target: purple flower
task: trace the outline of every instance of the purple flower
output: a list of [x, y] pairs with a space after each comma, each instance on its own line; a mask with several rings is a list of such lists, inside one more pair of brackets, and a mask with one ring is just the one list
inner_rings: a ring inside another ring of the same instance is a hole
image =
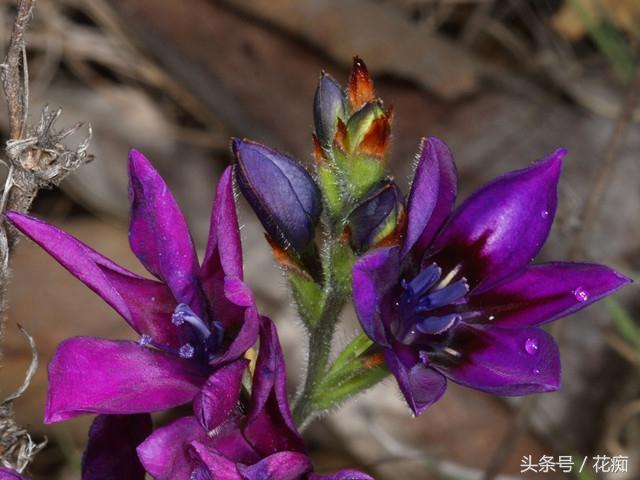
[[248, 362], [242, 358], [220, 369], [209, 378], [201, 393], [194, 400], [194, 416], [185, 417], [157, 430], [137, 448], [139, 457], [147, 471], [157, 480], [187, 480], [191, 479], [250, 480], [371, 480], [370, 476], [354, 471], [343, 471], [327, 477], [314, 475], [311, 463], [299, 434], [292, 420], [287, 399], [285, 366], [275, 327], [269, 318], [262, 317], [260, 333], [260, 351], [256, 365], [250, 399], [242, 394], [242, 378]]
[[313, 179], [301, 164], [294, 159], [260, 144], [246, 140], [234, 139], [232, 145], [237, 161], [235, 172], [239, 188], [272, 239], [284, 249], [291, 247], [301, 256], [313, 240], [322, 209], [320, 190]]
[[0, 480], [28, 480], [28, 478], [18, 473], [17, 471], [0, 466]]
[[353, 300], [359, 319], [365, 332], [382, 350], [386, 360], [412, 410], [418, 415], [441, 397], [446, 388], [447, 378], [462, 385], [499, 395], [514, 396], [558, 390], [560, 382], [560, 360], [557, 346], [552, 337], [538, 326], [579, 310], [613, 292], [631, 280], [605, 266], [583, 263], [558, 262], [530, 265], [547, 238], [556, 210], [558, 183], [564, 149], [526, 168], [506, 174], [485, 185], [452, 212], [457, 190], [457, 176], [451, 153], [444, 143], [431, 137], [423, 142], [407, 205], [407, 224], [402, 244], [374, 250], [357, 261], [353, 269]]
[[144, 278], [121, 267], [59, 229], [33, 218], [16, 213], [8, 213], [7, 217], [17, 228], [41, 246], [75, 276], [98, 294], [122, 316], [140, 336], [139, 342], [109, 340], [90, 337], [70, 338], [59, 346], [49, 366], [49, 388], [45, 414], [45, 423], [68, 419], [85, 413], [130, 414], [159, 411], [189, 402], [215, 370], [242, 357], [246, 350], [254, 344], [258, 333], [258, 318], [252, 295], [243, 282], [241, 246], [232, 188], [231, 167], [225, 171], [219, 183], [212, 215], [210, 232], [204, 259], [200, 265], [185, 220], [162, 178], [141, 153], [132, 150], [129, 160], [131, 213], [130, 234], [131, 248], [143, 264], [159, 281]]

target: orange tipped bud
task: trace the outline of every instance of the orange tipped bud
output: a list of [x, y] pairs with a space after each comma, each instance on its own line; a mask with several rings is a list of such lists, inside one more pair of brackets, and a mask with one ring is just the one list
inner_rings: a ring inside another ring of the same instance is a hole
[[373, 121], [364, 137], [357, 148], [357, 153], [379, 157], [384, 157], [386, 153], [389, 142], [391, 129], [390, 120], [390, 116], [386, 116], [384, 117], [378, 118]]
[[370, 77], [366, 66], [362, 60], [356, 55], [353, 60], [353, 66], [348, 85], [347, 93], [351, 108], [352, 111], [356, 111], [366, 103], [374, 100], [373, 82]]

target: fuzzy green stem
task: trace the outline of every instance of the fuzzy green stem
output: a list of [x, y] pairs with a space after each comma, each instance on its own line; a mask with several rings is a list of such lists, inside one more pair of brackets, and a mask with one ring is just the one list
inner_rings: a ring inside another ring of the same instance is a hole
[[337, 242], [329, 238], [323, 256], [324, 277], [323, 300], [322, 309], [313, 325], [308, 325], [308, 355], [305, 379], [295, 401], [293, 409], [293, 417], [296, 424], [302, 429], [313, 419], [314, 413], [313, 400], [316, 388], [321, 382], [326, 372], [331, 349], [333, 335], [337, 321], [349, 295], [349, 291], [336, 275], [336, 256]]

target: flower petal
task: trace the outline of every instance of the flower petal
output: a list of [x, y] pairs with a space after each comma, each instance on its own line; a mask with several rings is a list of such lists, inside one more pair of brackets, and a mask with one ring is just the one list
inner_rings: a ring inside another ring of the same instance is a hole
[[535, 393], [554, 391], [559, 388], [561, 375], [559, 351], [553, 337], [541, 329], [532, 327], [519, 329], [475, 326], [460, 324], [454, 330], [448, 353], [431, 359], [432, 365], [453, 381], [466, 386], [490, 393], [507, 396], [517, 396]]
[[440, 398], [444, 393], [446, 389], [446, 378], [435, 370], [427, 367], [419, 361], [408, 367], [392, 349], [384, 349], [384, 355], [387, 365], [395, 377], [402, 392], [409, 406], [415, 415], [419, 415]]
[[254, 306], [251, 308], [246, 308], [242, 316], [243, 322], [241, 325], [232, 325], [230, 330], [238, 329], [231, 333], [235, 335], [230, 343], [221, 355], [210, 362], [212, 366], [222, 365], [230, 361], [235, 360], [244, 356], [245, 352], [255, 344], [258, 336], [259, 326], [259, 321], [258, 314]]
[[451, 213], [457, 194], [457, 174], [452, 155], [446, 144], [433, 136], [422, 140], [416, 169], [412, 183], [408, 201], [407, 214], [407, 231], [402, 250], [403, 257], [415, 246], [420, 254], [424, 252], [431, 243], [442, 225]]
[[174, 198], [164, 181], [146, 158], [139, 151], [131, 150], [129, 158], [129, 195], [131, 204], [130, 243], [133, 251], [147, 269], [159, 278], [165, 281], [179, 303], [189, 304], [198, 314], [202, 314], [197, 282], [198, 264], [194, 246], [185, 220]]
[[204, 293], [212, 310], [212, 317], [226, 324], [242, 317], [242, 312], [233, 299], [225, 295], [225, 279], [234, 278], [237, 282], [242, 283], [243, 276], [241, 243], [232, 183], [232, 167], [228, 167], [223, 174], [218, 184], [214, 205], [212, 210], [210, 230], [205, 256], [199, 274], [200, 279]]
[[343, 470], [326, 476], [322, 475], [312, 474], [310, 475], [309, 480], [375, 480], [370, 475], [354, 470]]
[[307, 455], [296, 452], [283, 451], [272, 454], [259, 462], [250, 466], [238, 465], [237, 468], [241, 474], [243, 480], [298, 480], [302, 478], [312, 470], [312, 466], [310, 460]]
[[261, 455], [268, 455], [275, 452], [288, 450], [301, 452], [305, 451], [302, 439], [292, 419], [287, 397], [285, 364], [278, 338], [276, 329], [272, 321], [266, 317], [262, 317], [260, 332], [260, 348], [254, 376], [251, 401], [244, 430], [245, 437]]
[[159, 428], [137, 448], [138, 455], [147, 472], [157, 480], [176, 480], [189, 479], [194, 467], [187, 451], [188, 446], [192, 441], [197, 441], [210, 444], [211, 442], [206, 432], [195, 417], [191, 416], [181, 418], [166, 426]]
[[566, 150], [557, 150], [547, 158], [527, 168], [509, 173], [487, 184], [470, 197], [458, 208], [440, 236], [436, 240], [432, 251], [438, 252], [433, 260], [446, 272], [460, 266], [460, 274], [467, 279], [471, 287], [485, 288], [525, 267], [537, 254], [547, 238], [556, 211], [557, 201], [557, 188], [561, 167], [561, 159], [566, 154]]
[[244, 370], [248, 363], [247, 359], [241, 359], [222, 367], [209, 377], [199, 393], [195, 397], [193, 402], [195, 415], [198, 419], [205, 430], [210, 431], [216, 428], [227, 419], [236, 407], [238, 403], [242, 385], [242, 378]]
[[190, 444], [195, 456], [203, 463], [211, 474], [214, 474], [213, 479], [218, 480], [244, 480], [236, 467], [236, 462], [228, 459], [219, 453], [209, 448], [205, 445], [197, 441], [195, 441]]
[[38, 219], [14, 212], [10, 212], [5, 214], [14, 226], [38, 244], [73, 275], [95, 292], [119, 313], [132, 327], [138, 333], [148, 335], [157, 342], [171, 346], [179, 345], [177, 331], [170, 321], [172, 311], [175, 307], [175, 301], [170, 291], [162, 284], [139, 276], [121, 267], [65, 232]]
[[49, 365], [49, 388], [44, 423], [52, 423], [88, 413], [127, 414], [159, 411], [191, 401], [206, 380], [207, 374], [192, 362], [144, 347], [129, 341], [114, 341], [89, 337], [74, 337], [59, 345]]
[[381, 316], [382, 304], [390, 288], [396, 285], [399, 279], [400, 266], [399, 247], [387, 247], [374, 250], [360, 258], [355, 264], [352, 270], [353, 304], [361, 325], [366, 334], [375, 342], [381, 345], [388, 345], [388, 341]]
[[152, 432], [152, 422], [149, 414], [136, 414], [134, 415], [99, 415], [94, 419], [89, 434], [89, 440], [82, 459], [82, 480], [108, 480], [118, 478], [124, 478], [133, 480], [145, 478], [145, 471], [136, 453], [136, 447], [146, 439]]
[[612, 293], [625, 284], [630, 283], [629, 279], [605, 266], [585, 263], [555, 262], [529, 266], [521, 273], [478, 295], [471, 295], [466, 305], [471, 310], [479, 310], [484, 313], [482, 321], [501, 327], [518, 327], [531, 326], [550, 322], [575, 312], [591, 304]]
[[6, 468], [0, 466], [0, 480], [29, 480], [25, 477], [20, 474], [16, 471], [12, 469]]

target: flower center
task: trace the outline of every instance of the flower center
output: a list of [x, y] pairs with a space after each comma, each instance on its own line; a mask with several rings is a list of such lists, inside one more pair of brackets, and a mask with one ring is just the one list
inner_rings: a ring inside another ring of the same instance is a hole
[[403, 290], [398, 303], [399, 312], [398, 321], [391, 327], [395, 336], [404, 343], [412, 343], [419, 335], [437, 335], [445, 332], [458, 323], [462, 317], [460, 313], [442, 313], [441, 308], [454, 303], [465, 297], [469, 290], [468, 284], [465, 278], [453, 281], [458, 272], [456, 268], [443, 277], [441, 268], [434, 263], [419, 272], [412, 280], [403, 279], [400, 284]]
[[172, 315], [171, 320], [172, 324], [179, 328], [182, 328], [186, 330], [189, 341], [176, 350], [172, 348], [157, 343], [149, 335], [141, 335], [138, 343], [142, 346], [151, 346], [163, 351], [176, 355], [186, 359], [196, 359], [201, 360], [207, 363], [218, 354], [223, 342], [224, 332], [224, 328], [221, 322], [215, 320], [209, 325], [202, 319], [186, 304], [179, 304], [175, 309]]

